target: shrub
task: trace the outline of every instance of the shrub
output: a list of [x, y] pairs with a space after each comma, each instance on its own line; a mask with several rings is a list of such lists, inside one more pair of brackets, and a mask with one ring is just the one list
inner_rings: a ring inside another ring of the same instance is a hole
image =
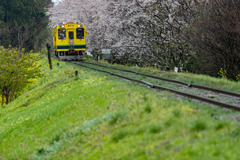
[[111, 136], [112, 141], [117, 142], [122, 139], [128, 135], [128, 132], [125, 130], [120, 130], [118, 131], [113, 133], [112, 138]]
[[192, 120], [190, 123], [190, 129], [193, 131], [202, 131], [206, 129], [207, 127], [206, 123], [204, 123], [206, 122], [201, 119], [194, 119], [196, 120]]
[[12, 100], [17, 97], [17, 95], [23, 91], [27, 86], [35, 81], [37, 77], [41, 76], [41, 72], [39, 63], [38, 62], [40, 58], [40, 57], [35, 54], [31, 53], [24, 53], [23, 54], [24, 50], [20, 51], [18, 51], [14, 48], [10, 48], [6, 49], [4, 47], [0, 47], [0, 93], [2, 96], [2, 106], [5, 102], [7, 104]]

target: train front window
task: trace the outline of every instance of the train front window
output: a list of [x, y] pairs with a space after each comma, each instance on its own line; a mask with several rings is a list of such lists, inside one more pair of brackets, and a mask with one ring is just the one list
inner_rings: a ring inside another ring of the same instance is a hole
[[58, 29], [58, 39], [66, 39], [66, 30], [64, 29]]
[[84, 39], [84, 28], [77, 28], [76, 32], [77, 34], [77, 39]]
[[72, 32], [69, 32], [69, 39], [74, 39], [74, 32], [70, 31]]

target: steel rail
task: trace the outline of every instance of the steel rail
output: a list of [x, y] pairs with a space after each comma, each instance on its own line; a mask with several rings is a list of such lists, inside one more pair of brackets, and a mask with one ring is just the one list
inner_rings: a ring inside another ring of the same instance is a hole
[[184, 92], [179, 91], [165, 87], [164, 87], [157, 85], [152, 84], [148, 82], [136, 79], [131, 78], [117, 74], [107, 71], [91, 67], [83, 65], [79, 63], [72, 63], [89, 69], [90, 69], [105, 73], [127, 80], [143, 84], [151, 88], [159, 90], [164, 90], [172, 92], [177, 94], [183, 96], [197, 100], [208, 103], [218, 106], [223, 107], [221, 108], [231, 109], [236, 111], [240, 111], [240, 107], [235, 106], [230, 104], [224, 103], [207, 98], [195, 95], [194, 95]]
[[155, 76], [147, 74], [137, 72], [129, 70], [121, 69], [115, 67], [111, 67], [95, 63], [89, 62], [84, 61], [84, 63], [82, 60], [82, 63], [90, 64], [92, 65], [96, 65], [101, 67], [113, 69], [125, 72], [134, 73], [132, 74], [140, 75], [160, 80], [174, 83], [186, 86], [193, 88], [203, 89], [206, 90], [215, 92], [223, 94], [230, 96], [232, 96], [240, 98], [240, 93], [227, 91], [225, 90], [218, 89], [205, 86], [198, 85], [190, 83], [188, 83], [181, 81], [165, 78], [159, 77], [160, 76]]

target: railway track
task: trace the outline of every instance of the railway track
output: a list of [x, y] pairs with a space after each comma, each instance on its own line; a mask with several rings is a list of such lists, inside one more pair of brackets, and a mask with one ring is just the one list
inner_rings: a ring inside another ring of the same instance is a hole
[[[194, 88], [209, 91], [220, 94], [223, 94], [227, 96], [234, 97], [234, 98], [239, 100], [240, 98], [240, 94], [235, 92], [231, 92], [214, 88], [203, 86], [188, 83], [180, 81], [164, 78], [147, 74], [145, 74], [129, 70], [121, 69], [100, 64], [88, 62], [76, 62], [72, 64], [74, 64], [90, 69], [100, 72], [106, 73], [126, 80], [136, 82], [157, 90], [164, 90], [172, 92], [182, 96], [197, 100], [225, 108], [230, 109], [237, 111], [240, 111], [240, 107], [234, 104], [231, 104], [208, 98], [194, 94], [170, 88], [155, 84], [152, 83], [147, 81], [141, 80], [135, 78], [131, 78], [127, 76], [123, 76], [122, 74], [119, 74], [105, 70], [101, 69], [99, 69], [99, 67], [118, 71], [131, 73], [137, 75], [139, 75], [154, 79], [159, 81], [159, 80], [173, 83], [175, 84], [184, 86], [190, 88]], [[96, 66], [95, 67], [91, 67], [94, 66]], [[96, 68], [97, 65], [98, 68]]]
[[100, 64], [89, 62], [84, 62], [86, 61], [82, 62], [83, 63], [99, 66], [101, 67], [113, 69], [125, 72], [132, 73], [138, 75], [140, 75], [155, 79], [178, 84], [189, 87], [194, 88], [196, 88], [210, 91], [219, 93], [224, 94], [229, 96], [233, 96], [239, 98], [240, 98], [240, 93], [232, 92], [218, 89], [205, 86], [198, 85], [194, 84], [188, 83], [181, 81], [171, 79], [163, 78], [158, 76], [148, 75], [150, 74], [145, 74], [138, 72], [129, 70], [121, 69], [115, 67], [111, 67]]

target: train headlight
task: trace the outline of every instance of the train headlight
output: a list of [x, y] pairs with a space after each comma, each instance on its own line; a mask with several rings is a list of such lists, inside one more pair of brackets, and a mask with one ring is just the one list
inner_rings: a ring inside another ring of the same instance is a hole
[[74, 45], [74, 41], [72, 40], [70, 40], [69, 43], [69, 45]]

